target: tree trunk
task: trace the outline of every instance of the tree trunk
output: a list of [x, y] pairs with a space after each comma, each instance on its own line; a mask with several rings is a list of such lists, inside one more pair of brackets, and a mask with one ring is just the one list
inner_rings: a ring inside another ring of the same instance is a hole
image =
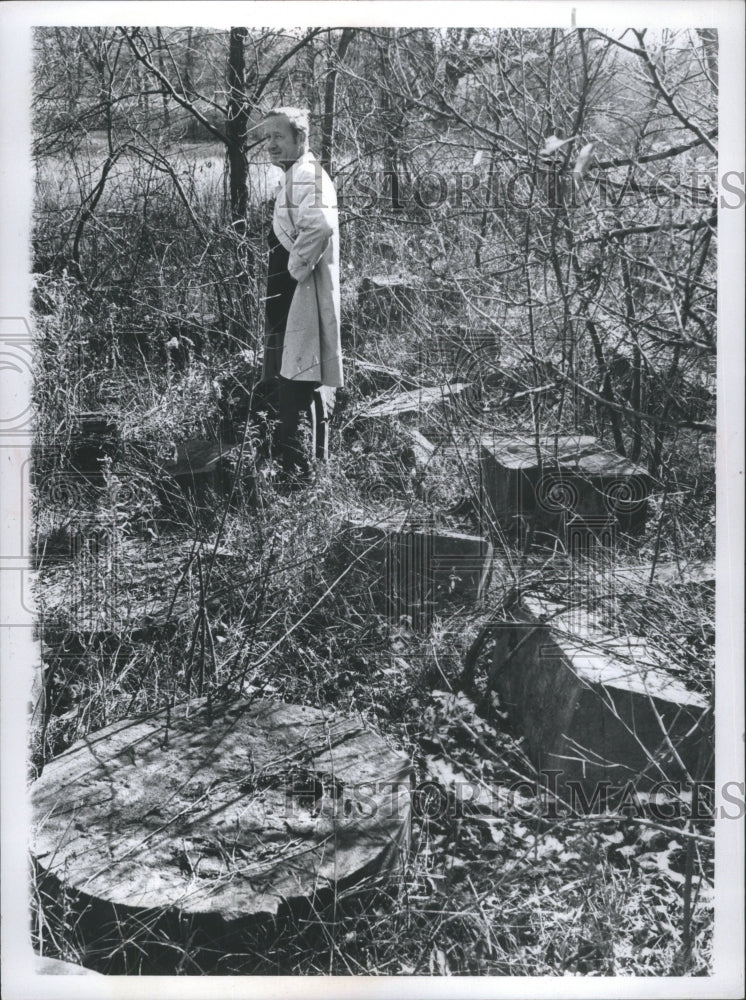
[[710, 81], [714, 91], [717, 92], [719, 84], [718, 65], [718, 36], [717, 29], [707, 28], [702, 29], [697, 29], [697, 33], [702, 42], [709, 71]]
[[183, 88], [186, 96], [190, 96], [193, 89], [192, 74], [193, 76], [193, 28], [189, 27], [187, 33], [187, 38], [185, 60], [183, 79]]
[[315, 62], [317, 53], [313, 45], [309, 44], [306, 49], [306, 73], [304, 101], [304, 106], [308, 108], [312, 116], [318, 101], [318, 95], [316, 91], [316, 83]]
[[[632, 409], [639, 413], [641, 409], [641, 374], [642, 357], [639, 345], [636, 323], [637, 317], [629, 263], [623, 250], [620, 259], [621, 276], [624, 292], [626, 321], [629, 334], [633, 344], [633, 351], [631, 373], [630, 402]], [[633, 435], [631, 450], [631, 458], [635, 461], [639, 460], [642, 447], [642, 423], [640, 417], [632, 417]]]
[[[402, 208], [399, 198], [400, 188], [396, 137], [398, 112], [395, 106], [395, 102], [387, 89], [383, 88], [380, 95], [381, 103], [381, 119], [383, 130], [383, 154], [384, 186], [387, 179], [390, 180], [391, 200], [391, 207], [394, 212]], [[390, 56], [391, 40], [396, 29], [388, 28], [384, 30], [386, 41], [380, 52], [381, 80], [389, 79], [391, 58]]]
[[244, 44], [248, 31], [245, 27], [235, 27], [230, 30], [228, 85], [229, 89], [228, 113], [226, 127], [230, 182], [230, 193], [231, 215], [235, 231], [239, 236], [245, 233], [248, 192], [247, 184], [248, 168], [245, 146], [248, 118], [245, 100], [245, 77]]
[[[156, 37], [158, 56], [158, 66], [161, 73], [165, 75], [165, 69], [163, 55], [163, 41], [161, 29], [157, 26], [156, 31]], [[164, 88], [162, 95], [163, 107], [163, 114], [164, 126], [168, 132], [170, 125], [169, 102], [169, 97]]]
[[354, 35], [354, 29], [344, 27], [336, 51], [336, 57], [332, 57], [328, 68], [325, 89], [320, 158], [323, 168], [331, 174], [334, 133], [336, 85], [339, 66], [343, 60]]

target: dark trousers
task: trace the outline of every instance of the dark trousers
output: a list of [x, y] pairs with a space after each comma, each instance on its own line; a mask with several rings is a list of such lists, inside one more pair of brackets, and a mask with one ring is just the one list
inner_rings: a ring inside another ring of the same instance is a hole
[[303, 415], [307, 414], [313, 400], [313, 394], [319, 383], [306, 381], [290, 380], [278, 375], [278, 407], [280, 423], [280, 442], [282, 467], [287, 472], [308, 473], [310, 466], [310, 457], [307, 450], [304, 446], [300, 424]]
[[283, 469], [287, 472], [296, 472], [304, 475], [309, 471], [310, 458], [303, 445], [301, 422], [303, 414], [309, 411], [318, 382], [290, 380], [280, 376], [285, 331], [288, 315], [297, 283], [290, 275], [287, 269], [289, 255], [270, 227], [269, 237], [269, 261], [266, 306], [266, 332], [263, 376], [266, 386], [266, 400], [271, 418], [280, 422], [273, 443], [279, 452]]

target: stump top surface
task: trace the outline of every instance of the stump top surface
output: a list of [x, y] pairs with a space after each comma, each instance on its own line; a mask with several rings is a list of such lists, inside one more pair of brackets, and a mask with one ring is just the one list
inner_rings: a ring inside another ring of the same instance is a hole
[[397, 271], [393, 273], [382, 272], [364, 277], [361, 286], [363, 291], [367, 291], [392, 288], [397, 289], [402, 287], [411, 288], [419, 285], [419, 279], [414, 275]]
[[[599, 446], [595, 437], [587, 435], [569, 435], [543, 438], [539, 440], [539, 453], [543, 463], [595, 476], [648, 476], [647, 471], [629, 460]], [[536, 469], [539, 465], [536, 440], [531, 436], [506, 436], [484, 435], [481, 441], [482, 447], [503, 467], [516, 470]]]
[[235, 445], [220, 444], [216, 440], [190, 439], [177, 445], [175, 458], [162, 464], [162, 469], [174, 478], [195, 474], [208, 473], [214, 469], [221, 459], [239, 450]]
[[[45, 628], [53, 631], [60, 629], [81, 635], [116, 636], [126, 637], [153, 626], [163, 626], [195, 613], [198, 596], [190, 596], [187, 575], [187, 587], [179, 588], [178, 581], [193, 561], [198, 547], [193, 543], [160, 539], [156, 542], [146, 542], [141, 539], [120, 539], [115, 533], [91, 531], [79, 538], [79, 551], [49, 563], [40, 577], [36, 592], [39, 617]], [[212, 558], [212, 548], [206, 545], [201, 547], [204, 559]]]
[[268, 701], [242, 701], [209, 709], [203, 698], [141, 720], [120, 721], [82, 740], [48, 764], [30, 791], [34, 816], [32, 850], [41, 867], [72, 888], [112, 903], [134, 909], [173, 907], [189, 913], [216, 914], [227, 920], [258, 913], [275, 913], [282, 900], [310, 896], [314, 890], [382, 866], [407, 835], [409, 819], [408, 762], [354, 720], [313, 708]]
[[614, 637], [591, 620], [579, 622], [577, 613], [548, 602], [526, 597], [524, 604], [534, 619], [546, 619], [557, 647], [581, 681], [660, 699], [679, 705], [702, 709], [707, 708], [707, 700], [701, 695], [690, 690], [665, 670], [661, 655], [643, 638], [632, 636]]
[[368, 418], [396, 415], [407, 412], [418, 411], [432, 405], [445, 402], [452, 396], [458, 395], [467, 388], [466, 383], [449, 383], [443, 385], [427, 386], [399, 393], [393, 396], [378, 398], [361, 410], [360, 416]]
[[89, 968], [70, 962], [60, 960], [49, 957], [35, 955], [33, 962], [33, 970], [38, 975], [74, 975], [97, 976], [101, 974]]

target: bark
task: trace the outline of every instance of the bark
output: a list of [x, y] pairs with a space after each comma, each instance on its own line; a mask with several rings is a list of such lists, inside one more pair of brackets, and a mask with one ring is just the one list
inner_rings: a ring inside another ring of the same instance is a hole
[[331, 168], [334, 140], [336, 86], [339, 67], [355, 34], [355, 30], [351, 28], [344, 28], [340, 37], [336, 51], [336, 57], [330, 65], [327, 74], [324, 98], [324, 112], [322, 122], [322, 130], [320, 158], [323, 167], [331, 176], [332, 172]]
[[193, 89], [193, 27], [188, 27], [184, 70], [183, 77], [183, 85], [184, 93], [188, 96], [192, 93]]
[[[163, 55], [163, 39], [160, 27], [156, 27], [156, 40], [158, 55], [158, 64], [160, 72], [165, 75], [165, 71]], [[166, 130], [168, 130], [170, 126], [169, 99], [167, 92], [164, 90], [162, 95], [163, 109], [163, 119]]]
[[[398, 151], [402, 120], [402, 114], [387, 88], [381, 90], [381, 117], [383, 128], [383, 150], [384, 184], [390, 179], [391, 207], [393, 211], [401, 210]], [[380, 67], [382, 80], [386, 80], [391, 72], [391, 43], [395, 29], [388, 28], [384, 32], [386, 41], [380, 52]]]
[[[621, 274], [624, 293], [626, 322], [633, 342], [633, 354], [631, 372], [630, 402], [633, 410], [640, 412], [641, 407], [641, 369], [642, 359], [640, 351], [636, 326], [637, 316], [628, 258], [623, 253], [620, 259]], [[631, 448], [631, 458], [635, 461], [639, 460], [642, 447], [642, 424], [639, 417], [634, 417], [632, 421], [633, 425], [633, 436]]]
[[248, 197], [247, 179], [248, 175], [248, 165], [245, 147], [248, 119], [245, 96], [245, 57], [244, 46], [248, 31], [245, 27], [235, 27], [230, 30], [228, 83], [229, 87], [228, 115], [226, 125], [227, 150], [229, 163], [231, 216], [236, 233], [242, 236], [245, 232]]
[[716, 29], [705, 28], [696, 30], [703, 44], [704, 50], [709, 72], [710, 81], [714, 91], [717, 92], [719, 86], [718, 63], [718, 33]]

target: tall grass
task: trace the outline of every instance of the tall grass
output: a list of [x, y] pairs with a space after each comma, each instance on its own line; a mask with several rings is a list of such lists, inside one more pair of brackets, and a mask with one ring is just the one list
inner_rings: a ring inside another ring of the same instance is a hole
[[[439, 275], [440, 227], [427, 218], [411, 229], [375, 215], [343, 227], [343, 284], [349, 384], [338, 395], [330, 460], [304, 495], [282, 495], [256, 436], [234, 411], [248, 400], [261, 333], [266, 171], [252, 171], [248, 237], [238, 241], [227, 229], [224, 164], [211, 145], [167, 151], [166, 163], [123, 154], [83, 235], [77, 273], [69, 258], [81, 193], [89, 191], [106, 151], [94, 141], [71, 169], [60, 161], [42, 163], [37, 176], [36, 409], [39, 447], [35, 511], [44, 647], [47, 711], [31, 757], [36, 768], [75, 740], [117, 719], [199, 693], [276, 697], [358, 713], [415, 761], [418, 783], [429, 783], [415, 818], [411, 850], [402, 870], [263, 928], [209, 941], [164, 914], [119, 915], [92, 935], [88, 901], [39, 877], [33, 898], [34, 938], [43, 950], [112, 972], [360, 974], [653, 975], [708, 971], [712, 912], [712, 847], [704, 824], [697, 837], [620, 817], [547, 817], [542, 796], [525, 791], [492, 810], [465, 809], [455, 794], [460, 781], [504, 789], [520, 776], [529, 788], [536, 777], [504, 720], [461, 692], [463, 662], [482, 624], [503, 612], [511, 575], [497, 572], [484, 609], [439, 614], [427, 634], [406, 618], [391, 622], [375, 602], [376, 574], [359, 566], [354, 577], [340, 537], [348, 517], [435, 513], [441, 524], [473, 529], [474, 455], [453, 456], [452, 418], [436, 413], [377, 423], [357, 413], [365, 398], [454, 376], [454, 351], [432, 348], [484, 323], [485, 308], [495, 322], [503, 357], [513, 361], [524, 336], [519, 309], [497, 299], [490, 276], [470, 273], [469, 233], [451, 235], [456, 282]], [[679, 453], [696, 480], [658, 497], [638, 561], [692, 550], [708, 554], [709, 454], [690, 436]], [[160, 465], [177, 443], [192, 437], [216, 438], [228, 430], [243, 449], [235, 491], [180, 498], [178, 511], [160, 487]], [[620, 630], [636, 629], [698, 651], [684, 663], [694, 687], [707, 691], [712, 652], [711, 620], [679, 591], [660, 594], [655, 616], [644, 602], [620, 609]], [[116, 419], [124, 446], [94, 489], [65, 478], [77, 413], [101, 408]], [[554, 401], [521, 397], [487, 416], [503, 431], [538, 419], [594, 428], [595, 411], [559, 412]], [[374, 237], [383, 233], [398, 262], [407, 294], [381, 310], [359, 293], [365, 276], [393, 270]], [[526, 578], [549, 584], [567, 576], [567, 559], [559, 552], [525, 558]], [[403, 424], [420, 427], [442, 446], [426, 469], [416, 466]], [[536, 387], [532, 367], [511, 376]], [[481, 681], [487, 668], [484, 656], [474, 668]]]

